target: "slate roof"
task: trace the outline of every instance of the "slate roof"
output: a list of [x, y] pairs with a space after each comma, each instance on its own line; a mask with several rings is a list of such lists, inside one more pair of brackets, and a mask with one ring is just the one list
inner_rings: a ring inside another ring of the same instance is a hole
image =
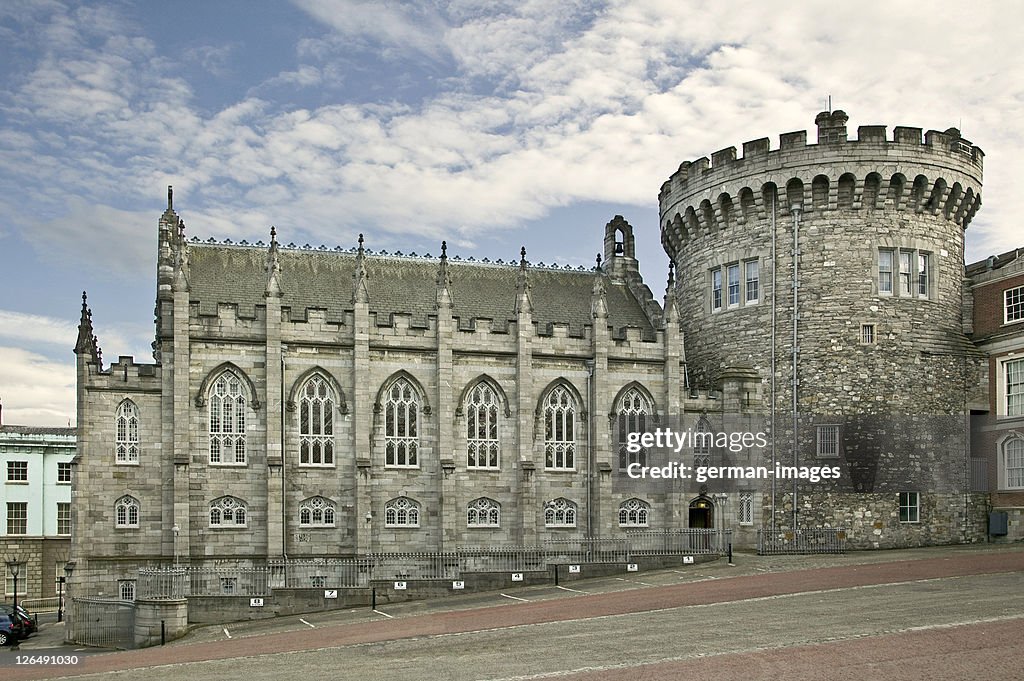
[[0, 427], [0, 435], [8, 434], [27, 435], [45, 435], [68, 436], [75, 437], [77, 434], [77, 428], [71, 427], [45, 427], [13, 425], [4, 425]]
[[[216, 315], [218, 303], [236, 304], [241, 317], [254, 317], [256, 306], [264, 304], [266, 248], [193, 242], [189, 262], [190, 300], [199, 304], [200, 315]], [[306, 319], [306, 308], [325, 309], [327, 321], [342, 321], [346, 310], [351, 310], [356, 258], [355, 253], [284, 248], [279, 253], [282, 306], [291, 309], [291, 319]], [[370, 312], [377, 312], [378, 323], [386, 323], [391, 314], [411, 314], [411, 325], [426, 325], [428, 316], [435, 313], [436, 284], [439, 262], [437, 258], [366, 254], [365, 261]], [[493, 319], [499, 327], [514, 319], [518, 265], [449, 260], [453, 312], [462, 328], [470, 327], [475, 318]], [[571, 334], [582, 334], [582, 327], [591, 323], [591, 295], [594, 279], [593, 271], [568, 270], [530, 266], [528, 272], [534, 309], [533, 320], [543, 332], [549, 323], [569, 324]], [[626, 327], [640, 328], [644, 338], [653, 339], [655, 331], [643, 308], [626, 286], [609, 283], [606, 294], [610, 326], [617, 330]]]
[[997, 255], [966, 265], [965, 270], [966, 276], [971, 277], [987, 271], [999, 269], [1015, 261], [1024, 254], [1024, 248], [1017, 248], [998, 255]]

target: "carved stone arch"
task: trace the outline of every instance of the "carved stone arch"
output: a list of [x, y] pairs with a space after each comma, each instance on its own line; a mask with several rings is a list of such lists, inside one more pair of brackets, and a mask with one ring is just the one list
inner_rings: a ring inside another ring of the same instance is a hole
[[137, 412], [141, 412], [137, 402], [130, 397], [125, 397], [118, 403], [114, 410], [115, 415], [120, 412], [123, 405], [128, 404], [134, 406]]
[[688, 206], [684, 212], [684, 219], [688, 230], [693, 237], [698, 237], [701, 233], [697, 216], [693, 206]]
[[618, 405], [625, 394], [631, 389], [636, 389], [643, 394], [651, 406], [652, 412], [651, 416], [654, 423], [660, 422], [660, 415], [658, 411], [657, 403], [648, 389], [642, 384], [637, 381], [631, 381], [623, 386], [616, 394], [611, 404], [611, 410], [608, 415], [610, 420], [614, 420], [618, 415]]
[[927, 202], [925, 209], [933, 214], [938, 214], [943, 204], [948, 188], [948, 184], [944, 178], [937, 178], [932, 186], [932, 190]]
[[734, 203], [731, 196], [728, 192], [724, 192], [717, 198], [717, 203], [723, 229], [729, 229], [734, 223]]
[[711, 234], [718, 232], [718, 226], [714, 209], [709, 199], [704, 199], [699, 206], [699, 217], [704, 226], [706, 233]]
[[543, 414], [543, 405], [549, 393], [556, 388], [562, 386], [566, 387], [577, 403], [577, 412], [582, 419], [586, 419], [588, 415], [586, 410], [587, 404], [582, 395], [573, 383], [566, 378], [560, 377], [552, 381], [542, 390], [536, 403], [535, 416], [539, 419]]
[[943, 212], [945, 218], [949, 219], [958, 213], [958, 203], [963, 195], [962, 185], [958, 182], [954, 182], [944, 203]]
[[778, 207], [779, 194], [778, 187], [775, 182], [770, 181], [763, 184], [761, 188], [761, 204], [766, 218], [770, 219], [773, 205], [777, 215]]
[[829, 205], [830, 180], [825, 174], [819, 174], [812, 179], [812, 190], [811, 194], [812, 202], [812, 209], [815, 211], [824, 211], [828, 210]]
[[224, 373], [233, 373], [242, 381], [249, 393], [249, 406], [254, 410], [258, 410], [261, 405], [255, 385], [246, 372], [230, 361], [225, 361], [206, 374], [195, 397], [195, 405], [200, 408], [205, 406], [208, 392], [213, 383]]
[[290, 412], [296, 411], [296, 399], [304, 385], [312, 376], [319, 375], [327, 381], [336, 395], [338, 412], [344, 415], [349, 413], [345, 394], [340, 384], [331, 372], [317, 365], [307, 369], [293, 382], [286, 401], [286, 409]]
[[891, 203], [892, 208], [897, 210], [903, 208], [903, 195], [905, 191], [907, 181], [905, 176], [901, 173], [896, 173], [891, 176], [889, 183], [887, 202]]
[[744, 187], [739, 190], [738, 194], [741, 214], [744, 222], [751, 220], [756, 218], [756, 205], [753, 190], [749, 187]]
[[419, 380], [406, 370], [402, 369], [390, 375], [382, 384], [376, 396], [374, 404], [374, 413], [380, 413], [382, 409], [382, 398], [395, 382], [403, 378], [409, 382], [417, 393], [419, 398], [422, 412], [428, 416], [432, 413], [426, 391]]
[[968, 187], [964, 193], [959, 206], [954, 216], [954, 220], [959, 224], [963, 224], [966, 217], [974, 201], [974, 192], [973, 188]]
[[861, 201], [861, 207], [868, 210], [875, 210], [878, 206], [878, 199], [881, 194], [882, 178], [878, 172], [871, 172], [864, 178], [864, 186]]
[[785, 189], [786, 193], [787, 210], [791, 210], [794, 205], [798, 204], [803, 208], [805, 203], [804, 190], [804, 184], [802, 180], [796, 176], [787, 181]]
[[844, 173], [839, 178], [837, 184], [837, 208], [843, 208], [852, 209], [854, 205], [856, 189], [856, 177], [851, 173]]
[[459, 417], [463, 416], [465, 403], [470, 393], [478, 384], [483, 383], [487, 384], [496, 394], [503, 409], [505, 417], [510, 417], [511, 414], [509, 401], [505, 392], [500, 385], [494, 378], [487, 374], [483, 373], [468, 382], [462, 391], [456, 406], [455, 415]]
[[918, 174], [914, 179], [912, 191], [912, 196], [913, 210], [916, 212], [922, 212], [926, 192], [929, 185], [929, 181], [927, 177], [922, 174]]

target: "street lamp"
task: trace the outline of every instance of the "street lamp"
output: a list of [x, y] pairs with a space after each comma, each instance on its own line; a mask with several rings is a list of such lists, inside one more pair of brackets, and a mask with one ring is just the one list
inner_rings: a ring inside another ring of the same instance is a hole
[[18, 603], [17, 597], [18, 595], [18, 577], [21, 564], [13, 560], [9, 560], [5, 562], [8, 569], [13, 578], [14, 602], [13, 600], [14, 609], [17, 609]]
[[58, 606], [57, 621], [60, 622], [63, 620], [63, 615], [65, 603], [64, 600], [64, 596], [66, 589], [66, 585], [70, 579], [71, 574], [74, 568], [73, 564], [69, 562], [66, 562], [63, 568], [65, 575], [59, 577], [58, 582], [60, 592]]
[[174, 557], [173, 564], [176, 568], [179, 562], [178, 553], [178, 539], [180, 531], [180, 526], [176, 523], [172, 526], [173, 538], [173, 549]]

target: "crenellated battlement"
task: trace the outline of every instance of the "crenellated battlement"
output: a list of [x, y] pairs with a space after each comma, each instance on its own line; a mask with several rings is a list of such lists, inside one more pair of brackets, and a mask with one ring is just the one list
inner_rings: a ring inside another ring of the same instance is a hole
[[809, 145], [806, 131], [783, 133], [778, 148], [773, 150], [767, 137], [744, 142], [740, 157], [735, 146], [720, 150], [707, 157], [685, 162], [662, 186], [659, 199], [663, 239], [687, 239], [766, 217], [776, 205], [782, 214], [798, 203], [805, 213], [829, 210], [899, 210], [940, 215], [966, 228], [979, 208], [984, 153], [953, 128], [923, 133], [921, 128], [897, 126], [890, 138], [884, 125], [859, 126], [856, 139], [847, 139], [845, 112], [839, 111], [818, 114], [818, 143]]

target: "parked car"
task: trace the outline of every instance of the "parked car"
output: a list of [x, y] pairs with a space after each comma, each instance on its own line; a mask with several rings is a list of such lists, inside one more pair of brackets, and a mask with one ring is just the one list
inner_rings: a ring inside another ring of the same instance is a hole
[[22, 637], [26, 637], [36, 632], [38, 627], [35, 617], [21, 606], [17, 605], [8, 614], [12, 620], [19, 622], [23, 631]]
[[24, 633], [22, 625], [17, 619], [12, 619], [9, 614], [0, 613], [0, 646], [9, 645], [13, 645], [23, 637]]

